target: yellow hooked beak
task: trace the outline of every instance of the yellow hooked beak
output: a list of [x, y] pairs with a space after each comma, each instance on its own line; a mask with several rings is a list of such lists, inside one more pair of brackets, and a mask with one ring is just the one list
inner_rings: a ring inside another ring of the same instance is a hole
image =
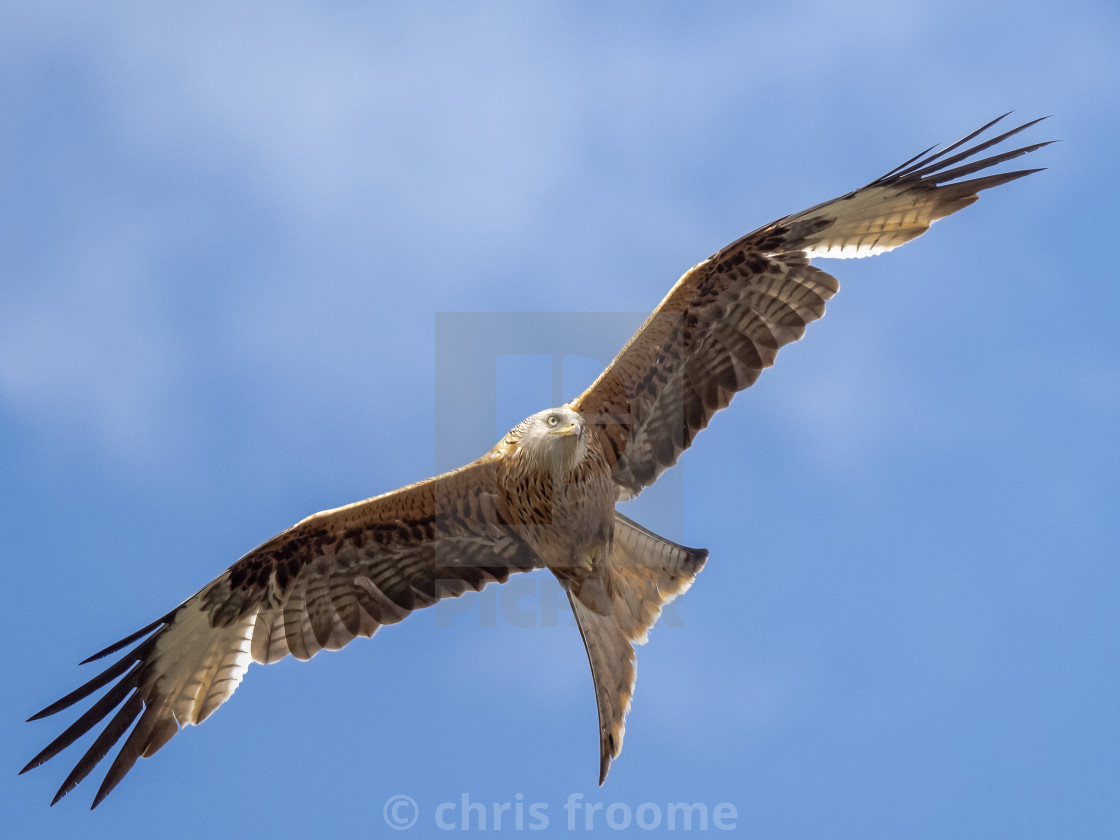
[[551, 430], [550, 434], [570, 436], [574, 436], [577, 440], [582, 438], [584, 428], [584, 424], [578, 420], [572, 420]]

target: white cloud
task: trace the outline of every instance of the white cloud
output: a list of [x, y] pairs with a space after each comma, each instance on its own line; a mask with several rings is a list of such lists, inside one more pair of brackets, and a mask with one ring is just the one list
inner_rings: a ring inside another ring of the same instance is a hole
[[[35, 411], [66, 412], [119, 444], [148, 440], [181, 409], [176, 377], [188, 376], [200, 352], [261, 381], [296, 379], [311, 398], [353, 388], [357, 369], [368, 406], [379, 381], [397, 388], [431, 371], [400, 368], [400, 348], [419, 345], [423, 361], [433, 311], [461, 309], [633, 309], [651, 307], [686, 266], [765, 219], [855, 185], [840, 164], [867, 178], [909, 152], [891, 138], [952, 139], [1006, 91], [945, 81], [999, 61], [997, 54], [947, 61], [936, 72], [896, 72], [895, 63], [912, 55], [907, 33], [935, 33], [958, 24], [920, 4], [850, 7], [808, 3], [760, 17], [757, 11], [718, 6], [668, 27], [631, 9], [596, 17], [596, 27], [566, 7], [545, 5], [352, 7], [327, 14], [292, 4], [92, 9], [81, 4], [22, 8], [6, 38], [15, 102], [30, 113], [44, 78], [57, 76], [71, 102], [25, 146], [8, 137], [4, 151], [14, 169], [49, 152], [66, 175], [53, 185], [58, 217], [42, 232], [45, 248], [66, 258], [30, 263], [3, 316], [10, 324], [2, 386], [14, 404]], [[851, 372], [846, 379], [813, 383], [830, 401], [835, 433], [873, 438], [857, 407], [871, 397]], [[213, 294], [206, 332], [169, 315], [185, 281]], [[84, 300], [114, 326], [110, 341], [64, 304]], [[30, 361], [13, 348], [48, 343], [29, 334], [30, 326], [56, 350], [48, 363]], [[105, 292], [82, 263], [112, 262]], [[876, 378], [874, 348], [864, 348], [858, 376]], [[854, 34], [877, 42], [871, 64], [853, 45]], [[593, 290], [574, 306], [562, 290]], [[97, 220], [106, 215], [129, 221], [110, 228]]]
[[66, 414], [120, 455], [148, 450], [166, 423], [175, 395], [171, 385], [182, 362], [182, 350], [169, 334], [169, 313], [155, 286], [143, 280], [153, 270], [154, 257], [166, 244], [169, 232], [156, 220], [130, 218], [127, 208], [102, 207], [91, 210], [80, 239], [69, 239], [49, 260], [49, 269], [24, 278], [26, 282], [12, 288], [6, 305], [0, 312], [0, 387], [12, 404], [31, 414]]

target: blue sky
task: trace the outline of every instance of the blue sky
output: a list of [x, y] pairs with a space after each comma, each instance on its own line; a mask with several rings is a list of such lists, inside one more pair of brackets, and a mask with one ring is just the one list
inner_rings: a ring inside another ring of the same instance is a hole
[[[1120, 14], [1109, 3], [670, 3], [132, 4], [7, 3], [0, 12], [0, 504], [8, 562], [0, 651], [0, 819], [6, 837], [119, 837], [155, 828], [165, 836], [391, 836], [383, 810], [397, 794], [416, 801], [419, 837], [461, 818], [509, 805], [502, 830], [548, 835], [586, 828], [638, 835], [673, 802], [734, 806], [737, 831], [746, 837], [1113, 837], [1120, 829], [1120, 614], [1118, 293], [1115, 266]], [[1054, 114], [1028, 138], [1063, 140], [1032, 157], [1049, 171], [1001, 188], [904, 249], [870, 260], [825, 263], [842, 284], [826, 318], [712, 424], [673, 472], [625, 511], [655, 530], [712, 551], [708, 567], [639, 654], [638, 687], [622, 756], [598, 790], [595, 704], [583, 649], [548, 576], [423, 614], [311, 662], [252, 667], [230, 703], [139, 765], [92, 815], [93, 777], [52, 810], [46, 804], [80, 753], [76, 747], [29, 775], [14, 775], [71, 717], [25, 725], [23, 719], [89, 677], [77, 661], [162, 614], [256, 545], [309, 513], [395, 488], [481, 454], [513, 422], [585, 387], [602, 361], [537, 346], [547, 316], [524, 316], [524, 341], [478, 369], [486, 396], [451, 390], [438, 374], [516, 313], [560, 313], [597, 353], [612, 353], [687, 267], [757, 225], [862, 185], [934, 142], [948, 143], [1009, 108], [1023, 119]], [[567, 354], [555, 380], [550, 352]]]

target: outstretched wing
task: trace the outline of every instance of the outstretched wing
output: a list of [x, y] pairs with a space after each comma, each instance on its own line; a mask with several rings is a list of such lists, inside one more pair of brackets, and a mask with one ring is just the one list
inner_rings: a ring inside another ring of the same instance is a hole
[[200, 723], [233, 694], [251, 661], [270, 664], [289, 654], [306, 660], [322, 649], [338, 649], [357, 636], [372, 636], [380, 626], [400, 621], [412, 611], [493, 582], [504, 582], [511, 573], [537, 567], [535, 554], [500, 523], [493, 462], [483, 459], [459, 470], [375, 498], [311, 516], [254, 550], [166, 616], [86, 660], [98, 659], [139, 641], [138, 645], [102, 673], [31, 719], [53, 715], [109, 685], [110, 689], [20, 772], [39, 766], [108, 718], [108, 723], [60, 787], [52, 805], [87, 776], [135, 721], [136, 725], [121, 747], [93, 801], [95, 808], [141, 756], [153, 755], [183, 726]]
[[761, 228], [736, 241], [686, 273], [593, 385], [571, 404], [593, 427], [610, 461], [621, 499], [637, 494], [678, 458], [717, 411], [727, 406], [735, 393], [750, 386], [783, 346], [802, 337], [807, 324], [821, 317], [839, 285], [833, 277], [808, 263], [814, 257], [864, 257], [888, 251], [922, 234], [933, 222], [975, 201], [979, 192], [1039, 170], [1023, 170], [958, 181], [962, 178], [1047, 145], [1039, 143], [975, 160], [976, 155], [1034, 124], [1036, 120], [957, 152], [999, 121], [995, 120], [939, 152], [926, 151], [863, 188]]

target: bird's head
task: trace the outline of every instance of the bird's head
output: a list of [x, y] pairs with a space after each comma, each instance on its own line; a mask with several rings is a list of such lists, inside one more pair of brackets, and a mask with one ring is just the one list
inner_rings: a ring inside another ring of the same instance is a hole
[[571, 471], [587, 454], [586, 421], [578, 412], [566, 407], [558, 407], [539, 412], [529, 417], [510, 432], [507, 441], [515, 447], [517, 454], [531, 460], [537, 469], [544, 471]]

